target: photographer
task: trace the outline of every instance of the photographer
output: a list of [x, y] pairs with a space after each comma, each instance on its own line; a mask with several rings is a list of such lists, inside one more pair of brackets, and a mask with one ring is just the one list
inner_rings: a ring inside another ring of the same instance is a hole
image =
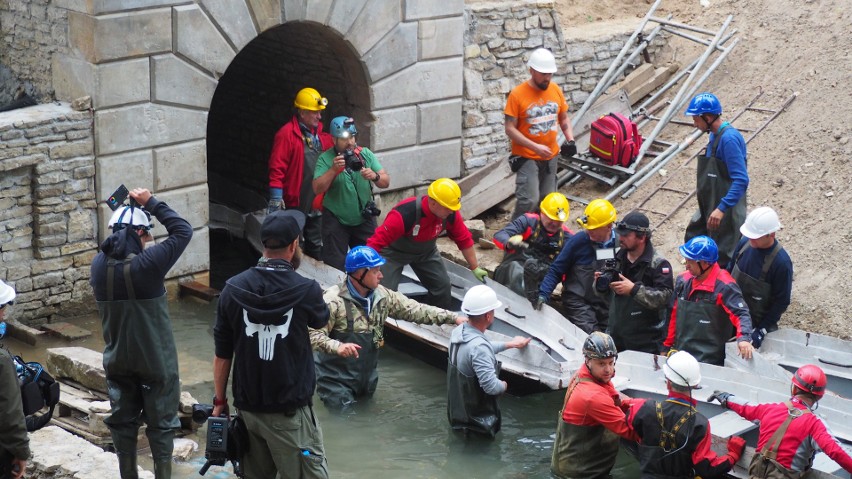
[[651, 231], [648, 218], [640, 212], [632, 212], [616, 225], [615, 230], [619, 237], [620, 249], [616, 255], [614, 269], [608, 274], [596, 273], [595, 292], [609, 299], [609, 315], [608, 332], [612, 337], [619, 351], [628, 350], [657, 353], [663, 339], [666, 309], [673, 290], [673, 277], [671, 265], [667, 260], [658, 255], [651, 242]]
[[[22, 477], [26, 469], [27, 461], [31, 455], [21, 398], [20, 388], [11, 355], [0, 346], [0, 432], [0, 479], [17, 479]], [[1, 325], [8, 307], [13, 304], [16, 294], [15, 290], [0, 279], [0, 323]]]
[[334, 139], [334, 146], [326, 151], [318, 158], [313, 181], [313, 188], [316, 195], [325, 195], [323, 200], [324, 218], [322, 228], [322, 236], [323, 244], [321, 258], [325, 263], [340, 270], [344, 269], [345, 258], [348, 248], [366, 244], [366, 240], [372, 235], [377, 225], [376, 218], [382, 212], [376, 207], [372, 197], [372, 182], [380, 188], [388, 188], [391, 179], [368, 148], [358, 146], [356, 142], [357, 130], [353, 118], [340, 116], [333, 119], [330, 124], [330, 133]]

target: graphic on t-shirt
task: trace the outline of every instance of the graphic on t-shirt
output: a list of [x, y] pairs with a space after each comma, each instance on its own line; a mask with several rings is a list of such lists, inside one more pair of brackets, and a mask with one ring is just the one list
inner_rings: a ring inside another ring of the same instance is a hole
[[258, 334], [258, 351], [260, 359], [266, 361], [272, 361], [274, 356], [274, 348], [276, 339], [279, 335], [283, 339], [287, 337], [289, 333], [289, 328], [293, 314], [293, 309], [289, 310], [283, 317], [287, 319], [283, 325], [267, 325], [250, 322], [247, 310], [244, 309], [244, 322], [246, 326], [246, 335], [250, 337]]
[[529, 135], [543, 135], [550, 131], [555, 131], [557, 122], [559, 108], [555, 102], [549, 101], [543, 105], [531, 105], [526, 111], [526, 122], [530, 125], [529, 130]]

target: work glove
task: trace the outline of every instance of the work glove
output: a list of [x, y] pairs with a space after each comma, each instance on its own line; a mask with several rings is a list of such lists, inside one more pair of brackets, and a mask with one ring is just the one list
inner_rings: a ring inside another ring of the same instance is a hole
[[738, 436], [731, 436], [727, 443], [728, 455], [731, 459], [733, 464], [738, 462], [743, 452], [746, 445], [746, 441], [742, 438]]
[[477, 279], [482, 282], [485, 283], [485, 278], [488, 277], [488, 273], [484, 268], [478, 267], [471, 271]]
[[567, 141], [563, 143], [560, 149], [561, 155], [565, 157], [572, 157], [576, 155], [578, 151], [576, 146], [575, 141], [571, 140], [572, 141]]
[[752, 346], [756, 349], [760, 348], [767, 332], [765, 328], [761, 328], [753, 331], [751, 336], [752, 342]]
[[513, 248], [516, 249], [522, 246], [524, 242], [523, 236], [519, 234], [511, 236], [508, 240], [508, 245]]
[[717, 390], [715, 390], [712, 395], [708, 399], [708, 403], [716, 399], [723, 407], [728, 408], [728, 399], [733, 396], [733, 394]]
[[548, 302], [546, 298], [542, 296], [538, 296], [536, 300], [533, 302], [533, 306], [535, 310], [540, 311], [545, 303]]

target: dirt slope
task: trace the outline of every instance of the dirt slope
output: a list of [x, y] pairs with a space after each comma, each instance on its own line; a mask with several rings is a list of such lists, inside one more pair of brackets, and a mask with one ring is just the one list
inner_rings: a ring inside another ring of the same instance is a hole
[[[749, 145], [748, 165], [751, 182], [748, 191], [749, 210], [766, 204], [778, 210], [784, 228], [777, 235], [794, 261], [795, 275], [793, 301], [781, 324], [852, 340], [848, 301], [852, 299], [852, 279], [842, 266], [852, 257], [852, 223], [846, 213], [852, 201], [852, 146], [849, 142], [852, 105], [849, 84], [852, 61], [848, 40], [852, 17], [848, 0], [708, 0], [706, 8], [696, 0], [665, 0], [655, 16], [661, 17], [672, 12], [674, 20], [717, 31], [729, 13], [734, 16], [732, 26], [739, 31], [740, 44], [704, 86], [719, 96], [728, 115], [742, 108], [762, 87], [764, 94], [755, 106], [777, 108], [794, 92], [800, 93], [789, 109]], [[556, 0], [563, 28], [597, 21], [624, 18], [642, 19], [652, 2], [641, 0], [604, 0], [595, 2]], [[654, 242], [680, 271], [676, 247], [681, 243], [684, 228], [696, 206], [694, 199], [656, 232]], [[619, 211], [629, 211], [660, 182], [650, 180], [630, 198], [614, 202]], [[606, 190], [586, 180], [563, 191], [590, 198], [606, 194]], [[675, 196], [658, 195], [646, 207], [667, 212], [678, 202]], [[694, 187], [694, 168], [680, 174], [668, 185], [690, 190]], [[695, 145], [670, 163], [667, 168], [671, 173], [700, 145], [707, 144], [704, 136]], [[681, 61], [694, 57], [690, 47], [676, 45], [668, 54]], [[742, 128], [757, 127], [765, 116], [747, 114], [737, 124]], [[572, 205], [572, 220], [581, 213], [581, 207]], [[652, 223], [663, 216], [650, 215]], [[493, 224], [506, 220], [494, 218]]]

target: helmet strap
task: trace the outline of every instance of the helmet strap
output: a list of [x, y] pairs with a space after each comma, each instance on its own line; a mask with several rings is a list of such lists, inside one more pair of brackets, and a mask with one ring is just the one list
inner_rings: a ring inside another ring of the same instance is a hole
[[374, 289], [367, 286], [363, 283], [363, 279], [369, 271], [369, 268], [363, 268], [364, 270], [359, 277], [356, 277], [354, 273], [350, 273], [349, 276], [350, 278], [355, 280], [360, 286], [366, 290], [366, 294], [364, 294], [365, 297], [369, 296], [373, 291]]

